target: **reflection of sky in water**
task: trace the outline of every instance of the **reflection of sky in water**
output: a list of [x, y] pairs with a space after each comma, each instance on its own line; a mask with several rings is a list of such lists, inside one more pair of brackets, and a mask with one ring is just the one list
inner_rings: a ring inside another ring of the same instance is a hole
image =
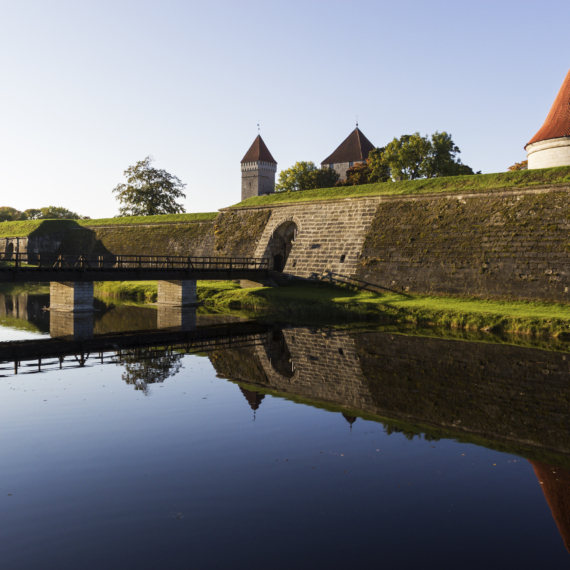
[[[42, 373], [24, 362], [16, 376], [8, 364], [0, 381], [0, 555], [6, 568], [153, 568], [324, 568], [371, 567], [394, 568], [566, 568], [569, 558], [561, 536], [570, 537], [565, 497], [570, 497], [570, 471], [479, 446], [415, 433], [387, 420], [369, 422], [348, 412], [329, 411], [305, 398], [301, 404], [259, 389], [275, 372], [293, 397], [303, 397], [302, 388], [320, 394], [326, 385], [336, 387], [340, 405], [354, 387], [371, 378], [379, 378], [370, 394], [384, 404], [389, 383], [384, 377], [389, 358], [372, 371], [364, 336], [360, 352], [337, 349], [326, 332], [299, 328], [273, 332], [261, 352], [217, 352], [205, 357], [140, 349], [106, 353], [110, 363], [102, 366], [94, 353], [81, 368], [76, 354], [67, 356], [60, 371], [57, 358], [42, 360]], [[37, 310], [43, 303], [30, 297], [18, 304], [18, 320], [0, 316], [0, 342], [48, 337], [49, 314]], [[109, 305], [96, 302], [95, 333], [155, 328], [156, 309]], [[403, 389], [392, 396], [416, 402], [421, 385], [392, 373], [392, 385]], [[237, 384], [224, 378], [234, 373], [249, 378], [251, 383]], [[304, 364], [293, 360], [305, 349], [309, 356]], [[449, 379], [458, 379], [463, 372], [452, 370]], [[423, 366], [420, 358], [409, 366]], [[503, 413], [518, 414], [514, 407]]]
[[142, 373], [128, 358], [121, 364], [49, 371], [44, 374], [10, 376], [0, 381], [0, 536], [0, 557], [7, 568], [35, 568], [41, 550], [41, 568], [154, 568], [179, 567], [210, 568], [316, 568], [377, 567], [379, 555], [385, 568], [495, 568], [564, 567], [569, 558], [531, 465], [524, 459], [473, 445], [446, 440], [429, 440], [395, 432], [388, 436], [381, 424], [359, 418], [351, 424], [343, 415], [269, 395], [255, 398], [250, 390], [219, 377], [208, 358], [180, 354], [176, 374], [148, 385], [145, 393], [134, 380]]
[[20, 340], [27, 340], [45, 336], [49, 337], [49, 333], [47, 332], [24, 330], [21, 328], [19, 323], [14, 324], [9, 321], [11, 320], [0, 318], [0, 342], [6, 342]]

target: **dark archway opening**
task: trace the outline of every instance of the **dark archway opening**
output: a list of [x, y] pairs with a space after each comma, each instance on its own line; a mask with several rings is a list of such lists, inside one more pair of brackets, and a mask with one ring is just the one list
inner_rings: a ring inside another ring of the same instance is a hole
[[11, 260], [13, 256], [14, 248], [14, 244], [11, 242], [6, 245], [6, 246], [4, 254], [4, 260]]
[[297, 227], [295, 223], [291, 221], [283, 224], [274, 231], [269, 243], [269, 253], [273, 260], [273, 267], [275, 271], [283, 272], [292, 249], [297, 233]]

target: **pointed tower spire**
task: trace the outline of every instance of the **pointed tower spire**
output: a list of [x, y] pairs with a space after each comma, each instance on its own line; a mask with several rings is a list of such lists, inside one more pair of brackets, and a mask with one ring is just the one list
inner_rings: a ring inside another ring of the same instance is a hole
[[346, 171], [356, 163], [361, 163], [366, 161], [370, 151], [376, 147], [368, 140], [359, 128], [357, 123], [356, 127], [352, 132], [331, 155], [322, 161], [321, 166], [335, 169], [339, 174], [341, 179], [346, 179]]
[[528, 143], [525, 147], [528, 153], [529, 169], [544, 168], [570, 165], [570, 70], [566, 76], [564, 81], [542, 127]]
[[241, 162], [242, 180], [242, 200], [255, 196], [270, 194], [274, 192], [277, 163], [271, 154], [265, 143], [259, 134], [258, 135], [244, 157]]

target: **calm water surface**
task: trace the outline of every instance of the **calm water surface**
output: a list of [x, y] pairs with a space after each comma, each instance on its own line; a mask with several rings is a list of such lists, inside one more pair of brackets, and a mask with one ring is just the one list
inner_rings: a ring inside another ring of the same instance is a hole
[[[229, 348], [218, 338], [218, 349], [188, 355], [183, 348], [123, 348], [100, 355], [95, 349], [82, 367], [72, 356], [43, 358], [41, 374], [23, 361], [16, 376], [7, 358], [0, 371], [0, 556], [5, 569], [43, 568], [344, 568], [364, 565], [381, 568], [568, 568], [570, 558], [564, 542], [570, 543], [570, 453], [566, 354], [538, 349], [405, 336], [382, 332], [344, 332], [314, 327], [286, 326], [243, 336], [237, 331]], [[0, 341], [49, 340], [49, 315], [41, 311], [41, 299], [26, 299], [18, 315], [9, 306], [0, 317]], [[95, 335], [157, 327], [156, 309], [103, 306], [94, 323]], [[198, 328], [206, 330], [213, 320], [197, 318]]]

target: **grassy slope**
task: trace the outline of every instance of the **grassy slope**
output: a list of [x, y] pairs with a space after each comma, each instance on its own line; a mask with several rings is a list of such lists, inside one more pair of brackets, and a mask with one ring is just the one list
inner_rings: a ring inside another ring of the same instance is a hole
[[311, 190], [299, 192], [285, 192], [264, 196], [250, 198], [232, 207], [263, 206], [282, 203], [337, 199], [368, 196], [389, 195], [393, 196], [431, 193], [454, 192], [480, 192], [498, 189], [570, 183], [570, 166], [554, 168], [479, 175], [437, 178], [408, 181], [392, 182], [345, 187]]
[[[312, 285], [300, 285], [278, 288], [261, 288], [241, 289], [238, 284], [226, 281], [198, 281], [198, 300], [218, 311], [250, 310], [277, 313], [285, 320], [299, 318], [318, 319], [324, 317], [349, 319], [357, 321], [376, 321], [422, 325], [432, 324], [471, 330], [487, 330], [556, 336], [570, 336], [570, 306], [561, 304], [519, 301], [488, 301], [476, 299], [411, 295], [393, 293], [383, 294], [356, 291], [326, 284]], [[157, 286], [155, 281], [140, 282], [109, 282], [96, 284], [96, 295], [126, 298], [156, 302]]]
[[137, 216], [118, 218], [112, 218], [88, 220], [34, 220], [10, 222], [4, 222], [0, 223], [0, 237], [26, 237], [32, 235], [44, 235], [75, 227], [94, 227], [124, 225], [159, 224], [190, 223], [195, 222], [212, 221], [217, 217], [218, 213], [200, 213], [196, 214], [176, 214], [156, 216]]
[[308, 316], [333, 315], [345, 318], [383, 320], [387, 318], [390, 322], [440, 325], [477, 330], [491, 330], [529, 334], [570, 335], [570, 306], [560, 304], [518, 301], [487, 301], [475, 299], [422, 296], [418, 295], [382, 294], [353, 291], [346, 288], [327, 285], [298, 285], [280, 288], [264, 288], [240, 289], [237, 284], [211, 282], [201, 287], [201, 300], [218, 307], [237, 308], [252, 308], [280, 312], [293, 318], [297, 315]]

